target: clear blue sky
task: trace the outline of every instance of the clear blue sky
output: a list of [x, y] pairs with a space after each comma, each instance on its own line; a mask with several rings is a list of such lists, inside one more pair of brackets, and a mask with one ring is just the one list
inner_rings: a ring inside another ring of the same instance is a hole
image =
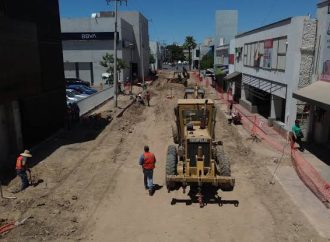
[[[205, 37], [214, 36], [215, 32], [215, 10], [220, 10], [235, 9], [239, 11], [238, 32], [244, 32], [288, 17], [306, 15], [310, 13], [312, 17], [316, 15], [316, 8], [317, 0], [169, 0], [165, 1], [155, 0], [128, 0], [127, 5], [122, 5], [119, 10], [128, 11], [140, 11], [149, 21], [149, 32], [150, 40], [163, 42], [170, 44], [174, 42], [181, 43], [185, 40], [185, 36], [192, 35], [197, 42], [202, 42]], [[114, 10], [114, 2], [109, 7], [105, 0], [59, 0], [61, 16], [66, 17], [89, 16], [94, 12], [110, 10]]]

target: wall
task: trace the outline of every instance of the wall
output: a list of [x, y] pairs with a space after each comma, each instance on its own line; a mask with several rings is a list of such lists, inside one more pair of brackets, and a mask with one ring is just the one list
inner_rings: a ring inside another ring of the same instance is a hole
[[216, 25], [215, 34], [215, 38], [214, 45], [217, 46], [220, 44], [220, 38], [224, 38], [224, 44], [229, 44], [230, 40], [234, 39], [236, 34], [237, 34], [238, 12], [237, 10], [217, 10], [215, 14], [215, 21]]
[[[225, 45], [229, 44], [232, 39], [235, 39], [235, 35], [237, 34], [238, 18], [238, 11], [236, 10], [217, 10], [215, 14], [215, 23], [216, 25], [214, 42], [215, 52], [216, 52], [217, 47], [221, 45]], [[214, 65], [221, 64], [221, 58], [217, 58], [216, 53], [214, 53]], [[222, 40], [223, 43], [219, 43], [221, 38]]]
[[317, 36], [317, 51], [315, 61], [315, 70], [314, 72], [315, 76], [314, 81], [320, 79], [330, 81], [330, 67], [328, 67], [330, 64], [325, 64], [330, 62], [330, 31], [329, 33], [330, 27], [330, 15], [328, 12], [328, 4], [330, 4], [330, 1], [324, 1], [318, 4], [317, 13], [318, 24], [317, 29], [318, 27]]
[[[8, 158], [0, 161], [0, 167], [7, 166], [13, 169], [15, 160], [11, 158], [16, 156], [23, 148], [28, 148], [47, 138], [50, 135], [63, 126], [65, 111], [65, 97], [62, 53], [60, 36], [59, 9], [57, 0], [18, 1], [6, 0], [2, 0], [2, 6], [4, 6], [0, 20], [0, 29], [1, 35], [0, 46], [7, 48], [0, 48], [0, 64], [2, 68], [0, 78], [0, 106], [2, 106], [2, 115], [6, 115], [5, 128], [8, 134], [6, 139], [9, 149], [0, 148], [0, 157], [6, 157]], [[2, 116], [0, 119], [4, 120]]]
[[[229, 49], [229, 55], [234, 55], [234, 63], [236, 62], [235, 49], [236, 44], [236, 40], [234, 39], [233, 38], [230, 42]], [[229, 70], [228, 74], [230, 74], [234, 72], [235, 70], [235, 64], [230, 64], [229, 62]]]
[[36, 95], [41, 88], [41, 72], [37, 34], [37, 28], [35, 24], [11, 19], [4, 17], [0, 17], [0, 31], [2, 36], [0, 39], [0, 46], [6, 46], [6, 48], [0, 48], [0, 63], [1, 67], [0, 84], [0, 104], [20, 98], [29, 95]]
[[108, 87], [110, 88], [105, 88], [105, 89], [89, 96], [77, 102], [77, 104], [80, 110], [80, 116], [82, 116], [90, 111], [99, 105], [103, 103], [107, 100], [108, 100], [114, 96], [114, 88], [112, 87]]

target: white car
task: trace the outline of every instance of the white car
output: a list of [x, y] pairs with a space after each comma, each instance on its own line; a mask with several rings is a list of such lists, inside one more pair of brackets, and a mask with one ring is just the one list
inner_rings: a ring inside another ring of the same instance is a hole
[[66, 96], [67, 104], [70, 103], [74, 103], [78, 101], [78, 99], [72, 97]]
[[78, 91], [71, 89], [66, 89], [66, 94], [68, 98], [73, 98], [78, 100], [76, 101], [78, 101], [85, 98], [89, 96], [88, 94], [83, 94], [78, 92]]

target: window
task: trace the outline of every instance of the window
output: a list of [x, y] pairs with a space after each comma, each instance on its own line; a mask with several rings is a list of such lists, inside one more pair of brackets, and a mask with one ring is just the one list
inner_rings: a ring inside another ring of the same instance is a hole
[[284, 39], [279, 39], [278, 43], [277, 60], [277, 69], [280, 70], [285, 70], [286, 62], [287, 43], [287, 38], [282, 38]]
[[277, 67], [277, 60], [278, 44], [278, 40], [273, 40], [272, 56], [271, 70], [272, 69], [276, 69]]
[[243, 65], [247, 66], [267, 69], [285, 71], [286, 62], [287, 42], [287, 37], [280, 37], [282, 38], [268, 39], [251, 43], [246, 43], [244, 46]]

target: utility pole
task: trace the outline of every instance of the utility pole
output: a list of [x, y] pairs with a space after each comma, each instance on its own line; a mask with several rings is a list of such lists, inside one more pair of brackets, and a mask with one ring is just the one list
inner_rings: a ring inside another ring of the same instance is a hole
[[142, 81], [142, 85], [143, 89], [145, 87], [144, 72], [144, 54], [143, 47], [142, 38], [143, 40], [142, 35], [143, 25], [142, 20], [140, 26], [141, 26], [140, 33], [140, 45], [141, 61], [141, 65]]
[[126, 6], [127, 4], [127, 0], [106, 0], [108, 5], [112, 2], [115, 2], [115, 23], [114, 42], [114, 85], [115, 103], [115, 107], [119, 106], [118, 105], [118, 88], [117, 63], [117, 23], [118, 17], [117, 19], [118, 13], [118, 2], [123, 3], [121, 2], [126, 2]]

